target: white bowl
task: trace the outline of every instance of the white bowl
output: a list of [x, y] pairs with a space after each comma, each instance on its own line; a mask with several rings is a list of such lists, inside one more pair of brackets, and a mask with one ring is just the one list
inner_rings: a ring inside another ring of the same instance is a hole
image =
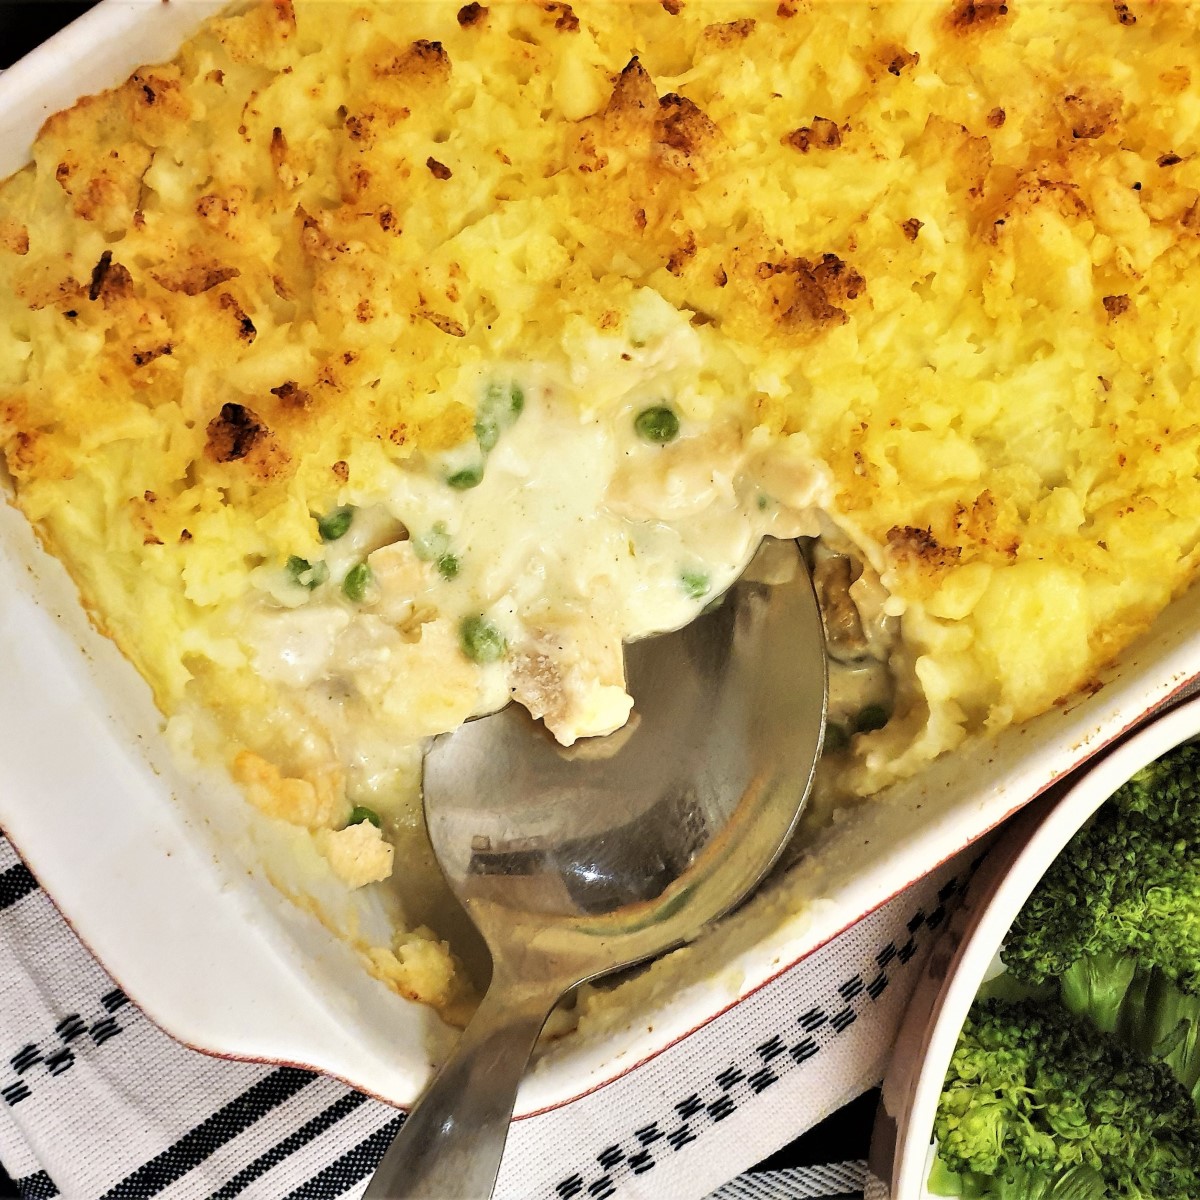
[[965, 1019], [982, 983], [992, 975], [1002, 941], [1039, 880], [1087, 819], [1134, 773], [1188, 739], [1200, 735], [1200, 695], [1152, 721], [1107, 752], [1065, 788], [1030, 807], [999, 840], [975, 873], [964, 901], [933, 948], [916, 986], [896, 1040], [893, 1058], [884, 1081], [870, 1155], [870, 1200], [933, 1200], [925, 1185], [933, 1162], [932, 1133], [941, 1087]]
[[[285, 901], [271, 880], [304, 894], [289, 858], [287, 834], [258, 819], [223, 775], [185, 776], [175, 765], [147, 688], [130, 665], [88, 623], [62, 566], [45, 554], [18, 511], [0, 504], [0, 658], [6, 673], [0, 696], [0, 823], [70, 922], [133, 999], [165, 1029], [186, 1043], [217, 1054], [309, 1066], [400, 1104], [413, 1101], [454, 1036], [430, 1010], [403, 1000], [363, 971], [355, 954], [307, 909]], [[1152, 632], [1101, 677], [1105, 685], [995, 739], [975, 738], [928, 770], [838, 821], [802, 864], [690, 949], [669, 956], [617, 991], [617, 1003], [589, 1016], [581, 1032], [544, 1048], [517, 1101], [518, 1117], [565, 1103], [635, 1068], [751, 993], [985, 833], [1200, 674], [1200, 591], [1195, 590], [1164, 613]], [[22, 165], [42, 119], [81, 95], [120, 82], [138, 63], [168, 57], [192, 28], [219, 6], [212, 0], [101, 0], [101, 4], [0, 77], [0, 176]], [[382, 898], [317, 896], [326, 917], [352, 920], [382, 938], [388, 916]]]

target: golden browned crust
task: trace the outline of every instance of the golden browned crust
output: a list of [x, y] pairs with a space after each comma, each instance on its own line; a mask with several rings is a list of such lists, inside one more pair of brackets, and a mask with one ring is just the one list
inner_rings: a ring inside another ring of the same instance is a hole
[[[828, 468], [835, 509], [877, 555], [905, 602], [937, 604], [986, 642], [969, 613], [976, 599], [996, 622], [1040, 563], [1076, 591], [1089, 654], [1111, 653], [1190, 579], [1200, 558], [1200, 504], [1188, 489], [1200, 440], [1182, 415], [1200, 404], [1190, 350], [1199, 334], [1192, 291], [1200, 245], [1200, 157], [1180, 114], [1200, 103], [1197, 29], [1181, 5], [959, 0], [873, 6], [852, 0], [728, 4], [505, 0], [437, 9], [364, 1], [361, 7], [266, 0], [212, 22], [181, 55], [47, 120], [31, 168], [0, 188], [0, 339], [0, 440], [23, 507], [62, 541], [80, 533], [56, 513], [85, 512], [114, 579], [154, 583], [175, 630], [220, 610], [235, 587], [220, 573], [313, 550], [312, 513], [372, 492], [397, 464], [472, 436], [472, 372], [497, 362], [570, 359], [588, 339], [626, 336], [634, 296], [655, 291], [701, 341], [715, 395], [727, 389], [771, 437], [799, 433]], [[160, 693], [179, 687], [190, 666], [157, 671]]]

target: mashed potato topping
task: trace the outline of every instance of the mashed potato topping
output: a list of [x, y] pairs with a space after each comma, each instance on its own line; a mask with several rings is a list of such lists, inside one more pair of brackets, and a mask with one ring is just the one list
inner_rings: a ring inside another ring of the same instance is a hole
[[[839, 677], [829, 795], [868, 797], [977, 732], [1027, 718], [1083, 687], [1193, 579], [1200, 536], [1200, 308], [1191, 285], [1200, 255], [1200, 37], [1191, 6], [1142, 0], [849, 0], [446, 3], [260, 0], [207, 23], [176, 57], [47, 121], [28, 166], [0, 188], [0, 440], [17, 501], [73, 573], [90, 608], [150, 682], [166, 714], [212, 713], [224, 753], [251, 801], [303, 829], [352, 887], [403, 871], [424, 738], [515, 696], [567, 743], [626, 720], [620, 641], [685, 622], [734, 578], [762, 533], [807, 537]], [[390, 961], [427, 964], [441, 952], [408, 934]], [[412, 973], [375, 964], [400, 985], [425, 995]]]

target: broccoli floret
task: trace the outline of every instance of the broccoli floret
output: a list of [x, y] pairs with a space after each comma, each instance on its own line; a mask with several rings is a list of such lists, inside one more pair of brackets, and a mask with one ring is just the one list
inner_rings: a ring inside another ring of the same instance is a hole
[[1083, 955], [1133, 953], [1161, 969], [1188, 994], [1200, 994], [1200, 746], [1186, 744], [1142, 770], [1114, 794], [1055, 861], [1019, 915], [1002, 954], [1011, 973], [1033, 984], [1063, 974]]
[[1166, 1057], [1190, 1091], [1200, 1083], [1200, 767], [1200, 746], [1184, 745], [1139, 772], [1106, 803], [1060, 854], [1019, 915], [1001, 951], [1010, 974], [1030, 986], [1057, 979], [1063, 1005], [1141, 1052]]
[[1200, 1200], [1200, 1119], [1193, 1097], [1200, 1097], [1200, 746], [1184, 746], [1138, 773], [1110, 799], [1062, 852], [1021, 912], [1001, 950], [1008, 973], [992, 983], [972, 1011], [947, 1077], [938, 1114], [939, 1168], [931, 1182], [941, 1194], [1004, 1200]]
[[1055, 1004], [1029, 1000], [1014, 1003], [993, 999], [976, 1003], [967, 1020], [946, 1076], [935, 1125], [943, 1183], [954, 1180], [954, 1189], [942, 1186], [943, 1193], [1011, 1200], [1117, 1200], [1196, 1200], [1200, 1195], [1200, 1118], [1188, 1094], [1163, 1064], [1147, 1061]]
[[1200, 745], [1184, 745], [1143, 769], [1118, 790], [1060, 854], [1022, 910], [1003, 949], [1003, 960], [1015, 976], [1033, 984], [1065, 973], [1083, 956], [1133, 954], [1161, 971], [1189, 995], [1200, 995]]

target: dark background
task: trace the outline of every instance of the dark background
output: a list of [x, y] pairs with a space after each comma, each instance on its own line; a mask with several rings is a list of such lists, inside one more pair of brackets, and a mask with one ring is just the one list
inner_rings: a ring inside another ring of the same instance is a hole
[[8, 67], [28, 51], [91, 7], [94, 0], [0, 0], [0, 68]]
[[[778, 1169], [866, 1158], [869, 1131], [879, 1093], [871, 1092], [838, 1112], [797, 1141], [760, 1165], [760, 1169]], [[89, 9], [96, 0], [0, 0], [0, 69], [8, 67], [59, 29]], [[0, 1166], [0, 1200], [18, 1197], [19, 1193]]]

